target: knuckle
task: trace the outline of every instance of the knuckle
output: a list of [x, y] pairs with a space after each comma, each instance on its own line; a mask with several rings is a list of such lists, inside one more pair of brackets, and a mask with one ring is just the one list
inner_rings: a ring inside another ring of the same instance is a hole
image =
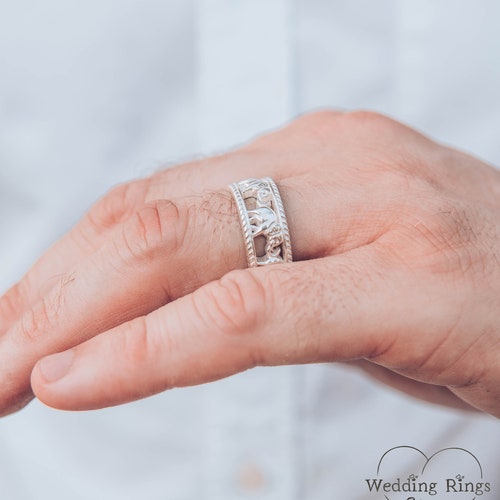
[[121, 184], [113, 188], [90, 209], [84, 219], [84, 230], [99, 234], [113, 227], [122, 222], [131, 216], [135, 207], [144, 201], [149, 183], [147, 179], [138, 181]]
[[[125, 366], [130, 367], [131, 373], [137, 373], [137, 368], [154, 365], [158, 366], [157, 362], [159, 358], [164, 357], [166, 353], [172, 353], [174, 350], [173, 340], [167, 331], [159, 330], [152, 325], [151, 316], [145, 316], [137, 318], [123, 326], [122, 334], [120, 337], [119, 351], [122, 352], [125, 360]], [[162, 390], [168, 389], [174, 386], [174, 380], [168, 377], [168, 370], [162, 370]]]
[[150, 202], [140, 207], [122, 226], [114, 243], [118, 254], [124, 261], [135, 260], [148, 260], [159, 255], [176, 254], [181, 250], [199, 254], [197, 250], [200, 244], [204, 240], [208, 246], [216, 245], [215, 251], [220, 251], [221, 232], [227, 227], [227, 223], [233, 220], [236, 215], [235, 203], [229, 193], [221, 192], [211, 192], [198, 196], [186, 197], [179, 201], [161, 200]]
[[359, 110], [348, 112], [341, 112], [330, 110], [321, 110], [303, 116], [296, 120], [296, 126], [299, 132], [311, 141], [326, 149], [337, 143], [340, 137], [350, 140], [354, 139], [366, 141], [372, 145], [368, 151], [373, 151], [374, 146], [383, 144], [385, 149], [394, 150], [395, 136], [407, 128], [398, 122], [386, 116], [373, 111]]
[[314, 140], [318, 140], [322, 143], [328, 143], [338, 124], [339, 117], [343, 116], [344, 114], [333, 110], [325, 109], [306, 114], [300, 117], [294, 122], [294, 126], [297, 127], [300, 132], [309, 136]]
[[20, 330], [22, 341], [35, 342], [40, 338], [51, 328], [53, 313], [51, 310], [50, 306], [45, 298], [42, 298], [35, 307], [25, 312], [22, 317], [20, 323]]
[[[385, 115], [370, 110], [356, 110], [343, 115], [343, 125], [350, 136], [366, 146], [362, 149], [374, 166], [382, 166], [384, 170], [406, 171], [414, 175], [425, 173], [429, 157], [435, 148], [429, 146], [434, 143], [413, 129]], [[427, 154], [422, 156], [424, 149]]]
[[219, 280], [208, 285], [199, 291], [202, 292], [193, 296], [196, 301], [196, 306], [202, 318], [209, 323], [209, 327], [228, 335], [241, 335], [255, 331], [266, 315], [266, 309], [269, 305], [269, 295], [268, 291], [254, 273], [247, 270], [238, 270], [229, 273]]
[[395, 140], [394, 134], [398, 134], [401, 141], [400, 133], [409, 129], [400, 123], [389, 117], [380, 113], [369, 110], [354, 110], [344, 115], [345, 123], [357, 130], [361, 132], [375, 134], [379, 137], [385, 138], [386, 142]]
[[[413, 161], [412, 157], [406, 147], [406, 141], [408, 138], [410, 129], [393, 119], [380, 113], [368, 110], [356, 110], [345, 114], [342, 122], [349, 134], [365, 142], [370, 146], [368, 151], [376, 149], [377, 153], [377, 157], [385, 150], [391, 157], [396, 154], [397, 162], [404, 166], [409, 161]], [[414, 133], [411, 134], [413, 138]]]
[[172, 201], [161, 200], [146, 204], [135, 212], [123, 227], [121, 235], [123, 245], [126, 251], [125, 256], [126, 261], [130, 256], [135, 259], [151, 258], [160, 250], [164, 252], [176, 252], [181, 248], [187, 227], [187, 212]]
[[151, 347], [151, 343], [148, 331], [146, 317], [140, 317], [122, 326], [123, 330], [121, 337], [123, 344], [120, 348], [128, 362], [127, 365], [134, 367], [136, 367], [144, 364], [151, 360], [151, 355], [154, 351]]
[[75, 279], [73, 274], [64, 275], [58, 279], [58, 284], [55, 285], [48, 294], [44, 296], [31, 308], [26, 311], [21, 318], [20, 323], [21, 338], [30, 341], [35, 341], [46, 334], [58, 324], [61, 310], [65, 305], [66, 289]]

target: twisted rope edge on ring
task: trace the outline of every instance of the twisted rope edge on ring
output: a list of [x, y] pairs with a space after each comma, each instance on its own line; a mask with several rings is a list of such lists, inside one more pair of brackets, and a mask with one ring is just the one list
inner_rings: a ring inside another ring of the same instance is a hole
[[248, 267], [257, 267], [257, 259], [255, 247], [250, 224], [248, 217], [246, 208], [238, 183], [233, 183], [228, 187], [230, 187], [236, 202], [240, 220], [240, 224], [243, 232], [246, 250]]
[[273, 192], [274, 197], [278, 214], [282, 228], [283, 237], [284, 241], [283, 250], [283, 258], [284, 262], [293, 262], [292, 253], [291, 240], [286, 216], [284, 208], [280, 194], [276, 183], [269, 177], [262, 179], [269, 183]]
[[[266, 177], [260, 179], [252, 178], [229, 185], [237, 206], [246, 249], [248, 266], [253, 267], [278, 263], [292, 263], [292, 249], [288, 225], [282, 200], [277, 186], [271, 178]], [[266, 241], [266, 257], [258, 258], [256, 250], [256, 236], [265, 235]], [[255, 198], [258, 206], [249, 208], [246, 202], [246, 198]], [[280, 241], [280, 256], [275, 255], [277, 233]], [[270, 200], [265, 201], [267, 195]], [[251, 214], [254, 219], [249, 219]], [[260, 199], [261, 195], [265, 198]]]

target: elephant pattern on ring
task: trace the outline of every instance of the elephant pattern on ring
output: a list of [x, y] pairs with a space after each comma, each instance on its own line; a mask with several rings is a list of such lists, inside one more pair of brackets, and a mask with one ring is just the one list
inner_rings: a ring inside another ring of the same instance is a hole
[[257, 258], [258, 263], [261, 265], [284, 261], [281, 255], [284, 241], [283, 236], [283, 230], [279, 222], [277, 214], [272, 205], [274, 198], [273, 194], [267, 183], [259, 179], [249, 179], [240, 184], [240, 189], [245, 200], [251, 198], [255, 199], [255, 208], [247, 210], [247, 212], [252, 232], [252, 236], [254, 239], [260, 236], [266, 237], [265, 255]]

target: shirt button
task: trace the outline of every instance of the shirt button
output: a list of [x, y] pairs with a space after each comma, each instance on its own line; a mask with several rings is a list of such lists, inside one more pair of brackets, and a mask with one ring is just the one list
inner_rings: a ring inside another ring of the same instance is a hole
[[261, 492], [265, 489], [267, 482], [264, 472], [256, 463], [249, 462], [242, 465], [236, 475], [237, 483], [239, 489], [247, 493], [257, 493]]

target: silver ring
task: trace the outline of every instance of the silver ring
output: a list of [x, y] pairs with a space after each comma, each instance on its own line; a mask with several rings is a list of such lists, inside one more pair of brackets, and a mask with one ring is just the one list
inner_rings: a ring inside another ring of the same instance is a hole
[[259, 179], [251, 178], [240, 182], [234, 183], [229, 186], [235, 199], [245, 242], [248, 266], [253, 267], [286, 262], [292, 262], [292, 254], [291, 243], [287, 221], [278, 188], [270, 177]]

